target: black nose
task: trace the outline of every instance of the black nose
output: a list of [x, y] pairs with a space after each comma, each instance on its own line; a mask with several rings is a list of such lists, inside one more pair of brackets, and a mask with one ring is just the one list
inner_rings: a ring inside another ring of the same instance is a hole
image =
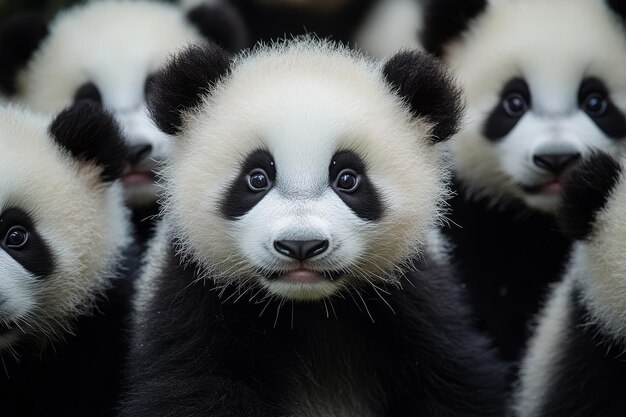
[[274, 248], [280, 253], [286, 256], [297, 259], [301, 261], [321, 254], [327, 250], [329, 246], [328, 240], [310, 240], [306, 241], [284, 240], [274, 241]]
[[541, 154], [533, 156], [533, 162], [539, 167], [555, 174], [559, 174], [566, 168], [580, 158], [580, 153], [569, 153], [567, 154]]
[[152, 144], [139, 144], [137, 145], [130, 146], [129, 151], [129, 164], [135, 164], [146, 158], [150, 154], [152, 150]]

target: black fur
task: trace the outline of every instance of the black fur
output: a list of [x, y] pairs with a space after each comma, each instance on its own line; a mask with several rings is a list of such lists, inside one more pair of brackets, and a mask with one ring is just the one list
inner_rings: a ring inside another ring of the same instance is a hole
[[452, 258], [470, 297], [470, 302], [475, 312], [479, 328], [492, 337], [502, 357], [508, 361], [515, 361], [519, 359], [531, 331], [529, 325], [545, 297], [550, 283], [560, 279], [571, 247], [571, 241], [561, 234], [555, 219], [551, 216], [528, 210], [521, 202], [517, 206], [490, 208], [489, 202], [484, 200], [469, 200], [459, 182], [455, 181], [456, 194], [449, 202], [451, 207], [450, 222], [443, 230], [453, 244]]
[[526, 102], [530, 109], [531, 103], [531, 95], [528, 85], [524, 79], [520, 78], [513, 78], [505, 84], [500, 94], [500, 100], [487, 118], [483, 127], [483, 135], [493, 141], [497, 141], [507, 135], [517, 124], [523, 116], [517, 117], [509, 115], [504, 108], [503, 104], [503, 100], [511, 94], [519, 94]]
[[[375, 221], [380, 219], [383, 215], [385, 206], [383, 201], [375, 186], [369, 179], [367, 173], [367, 168], [362, 159], [356, 154], [350, 151], [341, 151], [334, 155], [329, 168], [329, 179], [334, 191], [351, 210], [358, 216], [363, 219], [370, 221]], [[345, 169], [350, 169], [360, 176], [360, 182], [359, 186], [354, 192], [348, 193], [342, 191], [333, 186], [335, 180], [340, 172]]]
[[251, 153], [242, 164], [239, 174], [228, 188], [223, 197], [220, 207], [221, 212], [224, 217], [231, 220], [235, 220], [244, 215], [256, 205], [270, 191], [271, 185], [267, 190], [258, 192], [250, 190], [247, 184], [247, 175], [253, 170], [259, 168], [264, 170], [268, 177], [269, 183], [274, 183], [276, 176], [276, 168], [271, 154], [264, 150], [258, 150]]
[[130, 300], [132, 296], [134, 272], [129, 269], [138, 267], [136, 260], [140, 253], [132, 245], [125, 253], [129, 260], [123, 273], [126, 277], [115, 281], [115, 286], [107, 291], [93, 316], [82, 316], [76, 324], [73, 335], [68, 334], [65, 341], [58, 343], [41, 354], [18, 348], [19, 362], [8, 352], [2, 351], [0, 363], [0, 406], [2, 417], [112, 417], [117, 415], [116, 409], [120, 395], [123, 365], [128, 351], [127, 322], [130, 312]]
[[398, 93], [409, 105], [415, 117], [423, 117], [434, 124], [431, 136], [433, 143], [446, 140], [458, 131], [461, 117], [464, 108], [461, 91], [452, 76], [446, 71], [438, 60], [424, 53], [413, 51], [405, 51], [395, 55], [385, 64], [383, 72], [386, 79]]
[[[51, 275], [54, 271], [55, 264], [55, 260], [48, 244], [39, 233], [30, 215], [19, 208], [10, 207], [0, 213], [0, 249], [4, 251], [21, 265], [25, 269], [38, 278], [44, 278]], [[28, 234], [28, 238], [24, 246], [15, 249], [6, 245], [5, 238], [6, 234], [14, 227], [20, 227]]]
[[203, 97], [217, 80], [229, 71], [231, 57], [229, 53], [215, 44], [209, 43], [201, 46], [197, 45], [191, 46], [174, 57], [152, 77], [148, 79], [147, 94], [147, 103], [153, 119], [161, 130], [172, 135], [178, 133], [183, 123], [182, 114], [200, 104]]
[[601, 153], [595, 153], [589, 158], [580, 163], [568, 174], [564, 181], [562, 199], [558, 214], [559, 225], [564, 233], [574, 239], [584, 240], [592, 231], [597, 212], [604, 207], [622, 172], [620, 164], [609, 155]]
[[596, 115], [588, 112], [587, 114], [594, 122], [608, 137], [616, 139], [621, 139], [626, 136], [626, 118], [622, 112], [613, 102], [610, 97], [608, 89], [603, 81], [594, 77], [590, 77], [582, 80], [578, 94], [578, 103], [582, 110], [585, 111], [583, 104], [585, 99], [590, 95], [603, 98], [606, 103], [606, 110], [600, 115]]
[[0, 90], [7, 95], [11, 95], [17, 93], [16, 79], [19, 71], [24, 68], [41, 43], [48, 35], [48, 29], [46, 23], [36, 15], [32, 14], [25, 14], [10, 18], [4, 22], [0, 28]]
[[[144, 317], [145, 321], [133, 344], [130, 365], [129, 391], [123, 404], [121, 416], [281, 416], [293, 414], [289, 406], [300, 397], [299, 385], [310, 392], [328, 390], [342, 396], [348, 395], [349, 381], [354, 380], [362, 400], [380, 416], [439, 416], [472, 417], [501, 416], [504, 388], [501, 366], [493, 358], [482, 339], [469, 330], [466, 311], [461, 306], [458, 286], [452, 285], [446, 271], [426, 268], [426, 264], [433, 265], [432, 260], [416, 265], [422, 272], [408, 272], [402, 289], [392, 287], [384, 296], [389, 306], [371, 288], [363, 288], [360, 296], [354, 293], [330, 302], [285, 303], [279, 315], [280, 303], [255, 300], [256, 288], [237, 300], [236, 287], [227, 288], [222, 296], [210, 278], [197, 281], [197, 265], [182, 266], [172, 247], [165, 260], [166, 264], [160, 275], [154, 277], [157, 291]], [[366, 381], [378, 383], [379, 391], [368, 391]]]
[[441, 55], [445, 44], [461, 36], [469, 27], [471, 20], [476, 18], [486, 10], [487, 6], [487, 0], [422, 0], [423, 16], [423, 26], [421, 34], [421, 41], [424, 48], [428, 51], [437, 55]]
[[128, 150], [120, 129], [113, 117], [99, 105], [91, 100], [82, 100], [64, 110], [56, 116], [49, 128], [50, 133], [57, 143], [69, 151], [75, 158], [93, 163], [102, 168], [101, 178], [105, 182], [110, 182], [120, 178], [126, 165], [128, 154]]
[[250, 45], [249, 44], [247, 29], [241, 17], [236, 10], [229, 4], [221, 4], [203, 5], [197, 6], [187, 12], [187, 18], [200, 32], [204, 37], [215, 42], [224, 48], [232, 52], [236, 52]]
[[626, 21], [626, 3], [622, 0], [607, 0], [607, 2], [610, 8], [625, 21]]
[[562, 329], [567, 336], [558, 348], [559, 352], [555, 360], [551, 365], [555, 367], [546, 387], [540, 409], [534, 417], [599, 417], [626, 416], [626, 401], [623, 400], [626, 387], [626, 352], [624, 343], [606, 335], [590, 315], [581, 298], [578, 291], [574, 290], [570, 295], [572, 309], [566, 329]]

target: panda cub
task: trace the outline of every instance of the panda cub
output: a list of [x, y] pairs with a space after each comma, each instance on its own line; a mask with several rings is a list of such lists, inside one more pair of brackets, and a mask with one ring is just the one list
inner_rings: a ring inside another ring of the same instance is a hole
[[0, 107], [0, 250], [0, 407], [3, 416], [91, 416], [112, 415], [120, 378], [124, 345], [120, 328], [130, 306], [130, 294], [126, 280], [119, 279], [118, 265], [122, 259], [122, 253], [129, 245], [129, 214], [124, 205], [121, 185], [117, 179], [122, 175], [127, 150], [115, 120], [92, 103], [80, 103], [59, 113], [53, 120], [13, 106]]
[[468, 114], [466, 127], [450, 143], [454, 169], [455, 196], [451, 201], [451, 226], [444, 230], [453, 243], [453, 257], [467, 287], [481, 328], [491, 334], [505, 359], [517, 361], [525, 345], [530, 320], [536, 313], [550, 283], [560, 278], [571, 246], [571, 240], [559, 233], [554, 214], [559, 202], [563, 176], [582, 158], [595, 150], [615, 154], [622, 152], [626, 145], [626, 80], [621, 69], [626, 66], [625, 9], [622, 2], [578, 0], [470, 0], [432, 0], [425, 4], [423, 42], [427, 49], [440, 55], [457, 71], [467, 97]]
[[155, 184], [153, 171], [168, 154], [169, 138], [157, 129], [150, 120], [146, 108], [147, 81], [169, 54], [191, 42], [198, 42], [210, 38], [234, 50], [243, 46], [246, 41], [242, 23], [226, 6], [199, 5], [186, 11], [176, 5], [154, 1], [102, 0], [88, 2], [60, 12], [48, 26], [31, 16], [19, 16], [5, 23], [0, 34], [0, 60], [5, 68], [0, 73], [0, 87], [12, 100], [21, 102], [38, 111], [56, 112], [76, 101], [90, 100], [100, 104], [114, 115], [122, 127], [131, 151], [128, 164], [122, 178], [126, 202], [133, 210], [133, 220], [137, 227], [140, 239], [150, 234], [151, 222], [142, 222], [151, 215], [157, 213]]
[[626, 384], [626, 365], [624, 361], [626, 312], [626, 183], [625, 167], [605, 154], [597, 154], [577, 167], [564, 187], [563, 205], [559, 213], [559, 219], [564, 231], [576, 241], [564, 280], [553, 289], [551, 297], [539, 320], [538, 328], [522, 366], [519, 391], [516, 400], [516, 416], [523, 417], [554, 416], [583, 417], [626, 416], [626, 402], [623, 395]]
[[129, 390], [123, 408], [122, 416], [284, 416], [485, 416], [500, 415], [503, 382], [501, 370], [482, 338], [470, 330], [457, 285], [452, 282], [443, 251], [433, 242], [446, 188], [434, 144], [452, 135], [460, 115], [458, 91], [436, 60], [415, 52], [398, 53], [383, 66], [330, 43], [304, 39], [262, 48], [232, 59], [219, 47], [192, 48], [177, 56], [153, 79], [148, 103], [160, 128], [176, 136], [172, 156], [163, 174], [165, 190], [164, 221], [149, 249], [146, 270], [140, 281], [130, 362]]

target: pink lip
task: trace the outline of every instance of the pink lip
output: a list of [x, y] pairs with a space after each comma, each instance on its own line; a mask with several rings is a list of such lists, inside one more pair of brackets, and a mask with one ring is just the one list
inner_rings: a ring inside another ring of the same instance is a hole
[[323, 280], [323, 276], [318, 272], [302, 268], [297, 268], [299, 269], [292, 270], [280, 275], [278, 279], [285, 281], [293, 282], [306, 283], [315, 283]]
[[124, 174], [122, 178], [122, 182], [125, 187], [129, 187], [141, 185], [153, 182], [154, 178], [153, 174], [151, 172], [131, 171]]

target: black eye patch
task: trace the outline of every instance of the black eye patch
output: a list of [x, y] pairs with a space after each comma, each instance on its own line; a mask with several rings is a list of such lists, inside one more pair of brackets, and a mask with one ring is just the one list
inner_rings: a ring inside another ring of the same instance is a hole
[[593, 77], [589, 77], [582, 81], [578, 93], [578, 105], [609, 138], [621, 138], [626, 136], [626, 119], [624, 115], [615, 105], [611, 100], [608, 90], [604, 82], [597, 78]]
[[[382, 217], [384, 210], [384, 205], [376, 189], [367, 176], [367, 171], [364, 162], [356, 153], [349, 151], [340, 151], [335, 154], [332, 159], [329, 168], [329, 183], [335, 192], [350, 209], [359, 217], [365, 220], [372, 221], [378, 220]], [[341, 187], [342, 181], [346, 180], [338, 177], [347, 173], [358, 176], [358, 186], [352, 191], [346, 192], [345, 187]]]
[[[276, 177], [276, 168], [272, 156], [268, 151], [262, 150], [257, 150], [250, 153], [241, 166], [239, 174], [225, 192], [221, 205], [220, 210], [223, 216], [230, 220], [235, 220], [244, 215], [263, 199], [263, 197], [271, 190]], [[250, 186], [250, 175], [257, 175], [261, 169], [267, 176], [268, 186], [261, 190], [253, 190]]]
[[90, 100], [98, 104], [102, 104], [102, 99], [101, 94], [97, 86], [92, 82], [88, 82], [79, 87], [76, 91], [74, 95], [74, 102], [76, 103], [83, 100]]
[[483, 133], [489, 140], [496, 141], [507, 135], [516, 125], [531, 107], [531, 97], [528, 85], [524, 79], [520, 78], [513, 78], [505, 84], [500, 94], [500, 99], [496, 107], [492, 110], [483, 127]]
[[0, 215], [0, 249], [4, 251], [27, 270], [34, 275], [41, 278], [49, 276], [54, 272], [54, 262], [53, 255], [46, 243], [36, 230], [31, 217], [24, 211], [18, 208], [9, 208]]

